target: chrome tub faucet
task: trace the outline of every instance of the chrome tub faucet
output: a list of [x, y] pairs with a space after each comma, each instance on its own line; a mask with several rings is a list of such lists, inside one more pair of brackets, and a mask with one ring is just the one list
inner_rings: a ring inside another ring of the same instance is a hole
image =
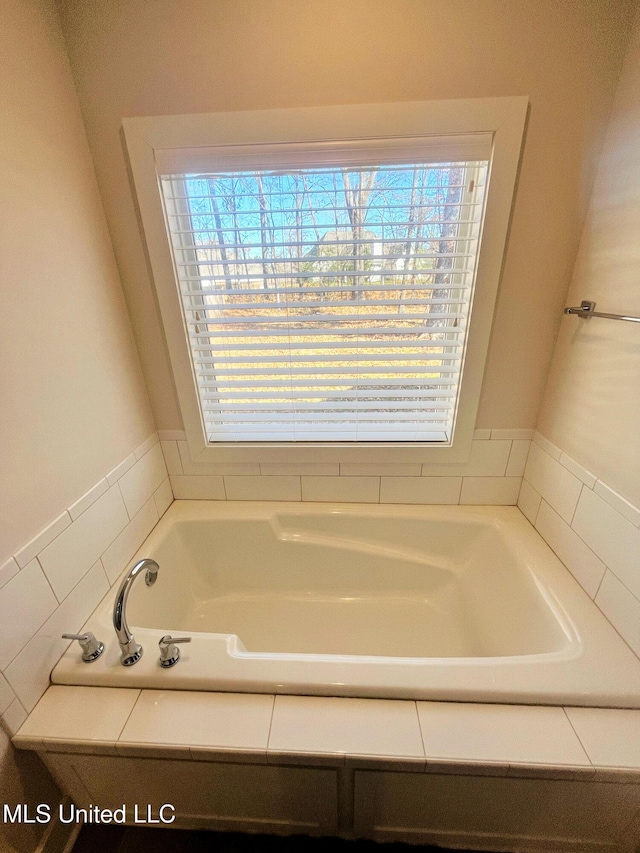
[[113, 611], [113, 623], [121, 651], [121, 664], [128, 667], [139, 661], [143, 653], [143, 648], [137, 643], [128, 626], [126, 618], [126, 605], [130, 589], [137, 576], [145, 570], [145, 582], [148, 587], [156, 582], [159, 565], [154, 560], [146, 558], [134, 564], [123, 580], [117, 593]]

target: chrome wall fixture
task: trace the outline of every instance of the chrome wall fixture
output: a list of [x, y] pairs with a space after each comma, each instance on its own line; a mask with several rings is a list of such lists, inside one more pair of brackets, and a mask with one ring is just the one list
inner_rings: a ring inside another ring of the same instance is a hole
[[640, 323], [640, 316], [618, 314], [599, 312], [595, 311], [596, 303], [591, 301], [583, 300], [579, 307], [566, 307], [563, 312], [570, 315], [574, 314], [582, 318], [597, 317]]

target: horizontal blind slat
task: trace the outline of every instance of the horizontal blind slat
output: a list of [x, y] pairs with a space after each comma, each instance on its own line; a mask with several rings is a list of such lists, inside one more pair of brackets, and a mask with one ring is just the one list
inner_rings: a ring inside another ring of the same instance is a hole
[[[398, 270], [379, 270], [371, 271], [351, 269], [337, 271], [315, 271], [311, 272], [299, 271], [288, 273], [269, 272], [261, 274], [256, 273], [220, 274], [208, 274], [200, 276], [181, 276], [181, 281], [217, 281], [254, 280], [262, 277], [267, 280], [333, 278], [341, 278], [386, 277], [391, 276], [402, 277]], [[432, 276], [455, 275], [469, 274], [472, 270], [456, 269], [435, 269], [431, 270], [412, 271], [408, 274], [415, 278], [427, 278]], [[363, 290], [368, 289], [364, 285]], [[268, 260], [264, 263], [269, 264]]]
[[[271, 296], [285, 295], [290, 296], [307, 296], [312, 293], [323, 294], [327, 292], [327, 287], [294, 287], [288, 287], [269, 288], [268, 292], [263, 289], [249, 288], [238, 289], [216, 288], [203, 288], [198, 290], [190, 289], [182, 293], [183, 299], [196, 297], [200, 298], [226, 296], [254, 296], [267, 294]], [[369, 283], [364, 290], [371, 293], [382, 292], [396, 292], [401, 293], [445, 291], [467, 291], [471, 285], [465, 284], [455, 284], [451, 283], [438, 285], [412, 284], [406, 281], [400, 284], [388, 284], [378, 285]], [[425, 297], [426, 304], [448, 304], [451, 300], [447, 297]], [[332, 286], [330, 291], [332, 295], [340, 293], [353, 293], [353, 286]], [[467, 300], [460, 300], [461, 304], [467, 304]], [[185, 308], [194, 307], [185, 305]]]
[[[282, 382], [275, 383], [271, 380], [258, 379], [254, 380], [239, 380], [232, 382], [221, 380], [215, 383], [203, 381], [200, 386], [204, 390], [211, 390], [245, 388], [274, 388], [278, 390], [282, 388]], [[357, 385], [361, 388], [367, 387], [376, 388], [381, 384], [378, 380], [367, 380], [361, 378], [355, 382], [353, 378], [341, 379], [331, 379], [327, 377], [323, 379], [310, 379], [305, 381], [304, 385], [300, 386], [300, 390], [305, 391], [312, 388], [352, 386]], [[457, 376], [457, 369], [452, 368], [449, 374], [443, 373], [442, 369], [437, 371], [437, 375], [422, 377], [420, 381], [427, 387], [446, 385], [457, 386], [457, 378], [450, 378], [450, 374]], [[411, 381], [404, 379], [384, 378], [384, 386], [401, 387], [411, 384], [417, 384], [416, 380]]]

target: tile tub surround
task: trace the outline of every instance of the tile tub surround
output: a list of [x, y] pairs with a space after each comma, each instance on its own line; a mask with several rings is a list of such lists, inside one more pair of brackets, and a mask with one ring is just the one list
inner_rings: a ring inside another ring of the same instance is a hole
[[110, 590], [128, 561], [174, 500], [157, 436], [154, 432], [124, 460], [0, 566], [0, 649], [0, 712], [3, 724], [12, 734], [18, 729], [48, 687], [50, 671], [70, 644], [59, 635], [78, 631], [104, 595]]
[[177, 431], [160, 431], [159, 435], [175, 499], [306, 501], [380, 503], [494, 505], [516, 505], [533, 432], [529, 429], [476, 429], [469, 463], [432, 465], [419, 463], [393, 464], [354, 463], [350, 462], [298, 464], [294, 463], [196, 464], [192, 462], [184, 433]]
[[[375, 770], [625, 782], [640, 784], [640, 711], [397, 700], [145, 690], [51, 685], [13, 738], [15, 747], [45, 753], [63, 752], [262, 764], [345, 767]], [[83, 715], [69, 711], [82, 706]]]
[[521, 510], [634, 652], [640, 658], [640, 511], [543, 436], [536, 432], [532, 442], [518, 501]]

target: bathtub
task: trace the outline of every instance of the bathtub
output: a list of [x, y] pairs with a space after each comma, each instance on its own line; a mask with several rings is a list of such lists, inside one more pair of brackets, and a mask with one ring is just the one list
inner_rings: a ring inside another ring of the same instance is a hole
[[[517, 508], [354, 505], [188, 501], [175, 501], [132, 560], [151, 557], [161, 565], [156, 584], [148, 588], [139, 577], [132, 588], [127, 609], [128, 622], [145, 655], [135, 666], [122, 667], [112, 622], [113, 590], [84, 625], [106, 643], [106, 652], [93, 664], [83, 664], [76, 644], [69, 648], [51, 675], [54, 683], [123, 687], [468, 701], [626, 707], [640, 707], [640, 663]], [[165, 670], [158, 665], [158, 640], [165, 634], [192, 637], [177, 665]]]

